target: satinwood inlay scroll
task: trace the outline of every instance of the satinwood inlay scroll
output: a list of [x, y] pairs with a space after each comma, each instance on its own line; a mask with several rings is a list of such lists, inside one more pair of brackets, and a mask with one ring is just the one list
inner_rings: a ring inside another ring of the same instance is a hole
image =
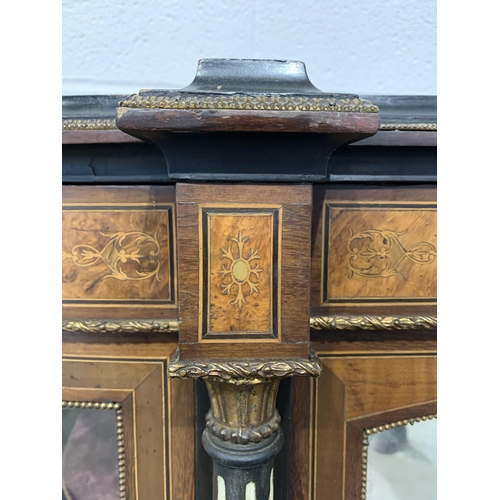
[[[73, 247], [70, 252], [62, 251], [62, 260], [70, 260], [79, 267], [87, 267], [103, 262], [109, 268], [108, 273], [101, 279], [113, 278], [121, 281], [146, 279], [153, 277], [160, 282], [159, 274], [161, 263], [158, 258], [160, 250], [157, 234], [152, 235], [136, 231], [127, 232], [121, 231], [111, 234], [100, 232], [102, 236], [109, 238], [109, 242], [100, 250], [90, 245], [80, 244]], [[127, 263], [137, 263], [135, 268], [127, 269]]]
[[420, 242], [415, 244], [407, 250], [400, 241], [399, 237], [406, 234], [407, 230], [399, 232], [387, 230], [368, 229], [354, 234], [349, 228], [350, 236], [348, 246], [350, 253], [348, 258], [349, 272], [348, 278], [352, 279], [354, 275], [371, 278], [384, 278], [394, 276], [400, 276], [405, 279], [404, 275], [397, 270], [398, 265], [406, 258], [417, 264], [425, 265], [433, 263], [437, 255], [435, 246], [426, 242]]
[[388, 303], [421, 304], [435, 304], [437, 294], [436, 271], [437, 260], [436, 203], [431, 201], [410, 201], [406, 202], [349, 200], [324, 200], [323, 221], [322, 304], [356, 304], [363, 305]]

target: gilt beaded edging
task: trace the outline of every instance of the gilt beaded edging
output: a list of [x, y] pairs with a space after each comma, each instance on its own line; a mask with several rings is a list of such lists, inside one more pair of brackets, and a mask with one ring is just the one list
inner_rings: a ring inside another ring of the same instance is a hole
[[437, 329], [437, 317], [433, 316], [417, 316], [413, 317], [407, 316], [332, 316], [319, 316], [310, 318], [310, 328], [313, 330], [402, 330], [425, 329]]
[[212, 378], [235, 384], [244, 384], [257, 383], [264, 380], [280, 379], [291, 376], [309, 376], [318, 377], [321, 373], [321, 364], [318, 357], [311, 349], [310, 360], [273, 360], [225, 361], [179, 361], [179, 355], [177, 350], [168, 368], [168, 376], [172, 378], [184, 378], [203, 379]]
[[417, 422], [435, 419], [437, 419], [437, 414], [430, 415], [405, 419], [395, 422], [371, 428], [365, 429], [364, 433], [367, 436], [388, 430], [392, 428], [401, 427], [408, 424], [413, 425]]
[[399, 130], [404, 131], [437, 131], [437, 123], [407, 123], [395, 124], [381, 123], [379, 126], [379, 130], [391, 131], [395, 131]]
[[114, 402], [92, 402], [70, 401], [62, 400], [62, 408], [81, 408], [92, 409], [115, 410], [116, 414], [117, 433], [118, 443], [118, 464], [120, 500], [126, 499], [125, 468], [125, 447], [124, 432], [122, 408], [121, 404]]
[[415, 422], [437, 419], [437, 414], [407, 419], [376, 427], [365, 429], [363, 434], [362, 449], [362, 472], [361, 495], [361, 500], [366, 500], [367, 496], [367, 474], [368, 452], [369, 443], [368, 438], [369, 435], [374, 434], [395, 428], [404, 426], [409, 424], [413, 426]]
[[62, 330], [69, 332], [100, 333], [154, 333], [179, 332], [179, 320], [67, 320], [62, 322]]
[[117, 129], [116, 123], [115, 119], [62, 119], [62, 130], [102, 130]]
[[378, 107], [363, 99], [344, 99], [326, 95], [313, 96], [274, 94], [248, 95], [239, 93], [231, 94], [203, 94], [184, 92], [172, 92], [166, 95], [151, 96], [131, 95], [119, 103], [119, 107], [134, 108], [165, 109], [222, 109], [245, 110], [302, 111], [315, 111], [374, 113], [378, 113]]

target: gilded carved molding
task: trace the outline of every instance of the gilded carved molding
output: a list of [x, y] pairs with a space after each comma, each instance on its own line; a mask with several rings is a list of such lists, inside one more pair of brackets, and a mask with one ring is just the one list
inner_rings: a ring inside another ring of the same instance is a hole
[[258, 94], [254, 95], [237, 93], [233, 94], [205, 94], [186, 92], [172, 92], [162, 95], [132, 95], [119, 103], [119, 107], [132, 108], [169, 109], [217, 109], [250, 110], [293, 111], [314, 111], [341, 112], [378, 113], [378, 107], [362, 99], [340, 99], [330, 95], [307, 96], [288, 94]]
[[275, 408], [273, 415], [268, 421], [261, 425], [255, 427], [229, 426], [220, 423], [215, 420], [210, 410], [206, 417], [206, 427], [210, 433], [224, 441], [230, 441], [236, 444], [246, 444], [250, 442], [258, 443], [267, 438], [277, 431], [280, 425], [281, 418], [277, 410]]
[[252, 384], [257, 382], [283, 378], [291, 376], [309, 376], [318, 377], [321, 373], [321, 364], [316, 354], [311, 350], [310, 360], [265, 360], [233, 361], [179, 361], [177, 351], [168, 368], [168, 376], [174, 378], [214, 379], [236, 384]]
[[179, 320], [66, 320], [62, 322], [62, 331], [78, 333], [154, 333], [179, 332]]
[[[115, 119], [62, 119], [62, 130], [112, 130], [117, 128]], [[378, 130], [385, 131], [437, 131], [437, 123], [381, 123]], [[168, 101], [162, 101], [157, 105], [152, 105], [151, 101], [142, 105], [137, 105], [142, 101], [131, 100], [127, 100], [121, 102], [122, 107], [141, 107], [173, 109], [188, 109], [192, 108], [196, 110], [196, 106], [189, 104], [181, 106], [170, 106], [164, 104]], [[252, 109], [239, 104], [227, 107], [218, 105], [209, 106], [208, 104], [199, 107], [210, 109]], [[314, 111], [330, 111], [330, 109], [306, 109], [302, 103], [302, 109], [292, 109], [295, 111], [303, 110]], [[378, 112], [376, 111], [367, 111], [363, 105], [361, 111], [352, 108], [352, 111], [364, 112]], [[269, 108], [255, 108], [258, 109], [291, 110], [287, 108], [285, 109], [271, 107]], [[350, 107], [347, 103], [343, 103], [342, 108], [356, 107], [353, 103]], [[375, 107], [367, 101], [362, 101], [367, 104], [366, 108]], [[348, 109], [334, 109], [338, 112], [343, 111], [351, 111]], [[143, 99], [148, 99], [141, 96], [133, 96]], [[158, 102], [158, 97], [155, 97], [154, 103]], [[341, 101], [350, 101], [346, 99]]]
[[437, 317], [433, 316], [335, 316], [319, 316], [310, 318], [310, 328], [313, 330], [403, 330], [426, 329], [437, 329]]
[[[310, 329], [315, 330], [400, 330], [425, 329], [437, 329], [437, 316], [417, 316], [413, 317], [397, 316], [318, 316], [310, 318]], [[62, 331], [80, 333], [152, 333], [179, 332], [179, 320], [112, 320], [78, 319], [76, 320], [66, 320], [62, 322]], [[217, 372], [221, 370], [215, 366], [209, 368], [200, 366], [189, 371], [193, 375], [183, 375], [192, 378], [203, 378], [203, 373]], [[229, 369], [245, 373], [252, 372], [256, 367], [235, 366]], [[299, 370], [298, 366], [293, 370]], [[267, 366], [258, 370], [266, 369]]]
[[388, 424], [371, 428], [365, 429], [364, 433], [367, 436], [395, 428], [404, 426], [409, 424], [412, 425], [419, 422], [428, 420], [437, 419], [437, 413], [432, 415], [412, 418], [406, 419]]
[[114, 118], [112, 119], [62, 119], [62, 131], [75, 130], [106, 130], [117, 129], [116, 122]]

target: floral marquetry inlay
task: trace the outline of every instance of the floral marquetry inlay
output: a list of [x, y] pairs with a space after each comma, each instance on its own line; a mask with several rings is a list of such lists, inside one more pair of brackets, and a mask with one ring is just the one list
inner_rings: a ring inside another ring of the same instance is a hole
[[240, 206], [228, 207], [207, 207], [202, 210], [201, 223], [202, 245], [200, 251], [200, 261], [202, 265], [202, 278], [200, 291], [202, 315], [201, 327], [202, 337], [222, 338], [254, 336], [276, 338], [278, 332], [277, 309], [272, 298], [276, 295], [279, 282], [278, 268], [279, 246], [279, 209], [272, 207], [259, 208]]
[[259, 283], [259, 275], [263, 270], [256, 261], [260, 261], [261, 257], [258, 252], [258, 248], [255, 249], [251, 248], [245, 256], [244, 249], [245, 243], [251, 239], [247, 236], [242, 236], [239, 230], [237, 238], [227, 238], [230, 242], [229, 246], [225, 249], [221, 248], [222, 255], [221, 260], [223, 261], [221, 271], [219, 271], [222, 281], [221, 285], [223, 294], [233, 295], [232, 290], [236, 290], [236, 298], [229, 304], [236, 305], [240, 309], [249, 302], [245, 299], [245, 295], [250, 295], [253, 293], [259, 293], [258, 287]]

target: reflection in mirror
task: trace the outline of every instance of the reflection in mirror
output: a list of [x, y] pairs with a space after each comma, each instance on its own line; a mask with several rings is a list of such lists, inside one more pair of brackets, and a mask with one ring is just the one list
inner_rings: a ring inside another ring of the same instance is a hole
[[119, 465], [118, 434], [119, 426], [122, 433], [121, 406], [111, 403], [73, 403], [63, 402], [62, 419], [62, 500], [117, 500], [121, 499], [119, 475], [122, 469]]
[[396, 423], [365, 431], [364, 449], [368, 451], [367, 462], [367, 478], [363, 488], [367, 500], [435, 500], [437, 496], [437, 420], [431, 416]]

